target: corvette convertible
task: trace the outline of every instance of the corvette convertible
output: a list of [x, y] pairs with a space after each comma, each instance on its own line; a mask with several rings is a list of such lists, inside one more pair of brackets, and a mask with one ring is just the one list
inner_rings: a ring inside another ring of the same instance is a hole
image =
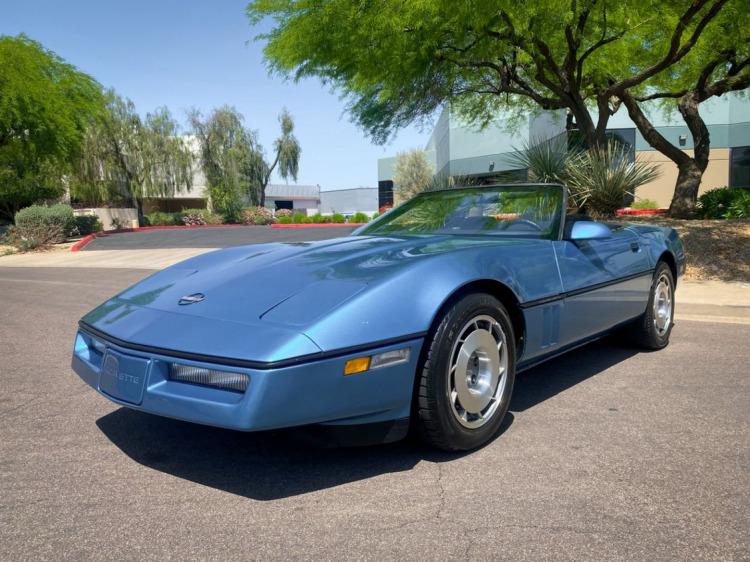
[[319, 242], [277, 243], [236, 247], [203, 254], [158, 272], [103, 303], [80, 320], [72, 361], [73, 370], [87, 383], [116, 404], [158, 415], [237, 430], [252, 431], [299, 426], [323, 428], [349, 435], [360, 432], [374, 441], [386, 442], [402, 438], [411, 429], [431, 446], [448, 450], [468, 450], [484, 444], [496, 434], [507, 411], [517, 373], [612, 332], [622, 333], [644, 348], [655, 350], [667, 346], [673, 324], [675, 284], [686, 266], [682, 245], [674, 229], [654, 226], [598, 222], [584, 216], [567, 216], [567, 189], [555, 184], [512, 184], [424, 192], [345, 237]]

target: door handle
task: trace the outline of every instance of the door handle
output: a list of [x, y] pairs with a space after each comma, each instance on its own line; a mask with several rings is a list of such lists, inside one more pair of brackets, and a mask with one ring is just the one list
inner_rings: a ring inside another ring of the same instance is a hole
[[633, 252], [637, 252], [640, 250], [640, 246], [638, 242], [631, 242], [630, 245], [630, 247]]

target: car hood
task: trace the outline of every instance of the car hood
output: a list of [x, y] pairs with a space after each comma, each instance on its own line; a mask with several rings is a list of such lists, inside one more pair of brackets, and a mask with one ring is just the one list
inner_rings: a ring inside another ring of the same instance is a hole
[[[289, 340], [304, 335], [305, 327], [341, 304], [416, 262], [443, 253], [484, 244], [515, 245], [525, 241], [488, 239], [466, 239], [452, 236], [412, 237], [407, 238], [350, 236], [319, 242], [280, 243], [236, 247], [203, 254], [156, 273], [122, 292], [85, 316], [83, 323], [125, 341], [174, 349], [215, 349], [223, 346], [221, 339], [232, 342], [228, 350], [243, 346], [249, 355], [256, 357], [282, 354]], [[308, 353], [319, 351], [313, 342], [300, 340], [296, 343]], [[199, 294], [202, 300], [189, 304], [180, 304], [182, 297]], [[242, 327], [252, 327], [253, 343], [248, 345], [248, 332]]]

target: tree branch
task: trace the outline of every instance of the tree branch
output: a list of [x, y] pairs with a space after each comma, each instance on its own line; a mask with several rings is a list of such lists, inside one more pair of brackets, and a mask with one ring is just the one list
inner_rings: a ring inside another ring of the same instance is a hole
[[716, 0], [706, 14], [701, 18], [687, 42], [681, 44], [683, 34], [692, 20], [703, 7], [707, 4], [710, 0], [693, 0], [692, 4], [681, 17], [671, 38], [669, 50], [661, 60], [637, 74], [613, 84], [605, 92], [610, 95], [617, 95], [631, 87], [639, 84], [662, 71], [683, 58], [692, 48], [700, 36], [705, 27], [719, 12], [727, 0]]

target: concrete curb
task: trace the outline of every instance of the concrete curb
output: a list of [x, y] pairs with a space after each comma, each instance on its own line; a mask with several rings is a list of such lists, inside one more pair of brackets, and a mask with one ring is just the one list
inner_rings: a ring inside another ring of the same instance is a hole
[[227, 224], [218, 224], [214, 225], [170, 225], [148, 226], [133, 228], [127, 228], [105, 231], [99, 231], [86, 236], [74, 244], [71, 248], [72, 253], [82, 250], [87, 245], [95, 239], [100, 237], [104, 237], [115, 234], [154, 230], [177, 230], [188, 229], [211, 228], [254, 227], [263, 227], [263, 225]]

